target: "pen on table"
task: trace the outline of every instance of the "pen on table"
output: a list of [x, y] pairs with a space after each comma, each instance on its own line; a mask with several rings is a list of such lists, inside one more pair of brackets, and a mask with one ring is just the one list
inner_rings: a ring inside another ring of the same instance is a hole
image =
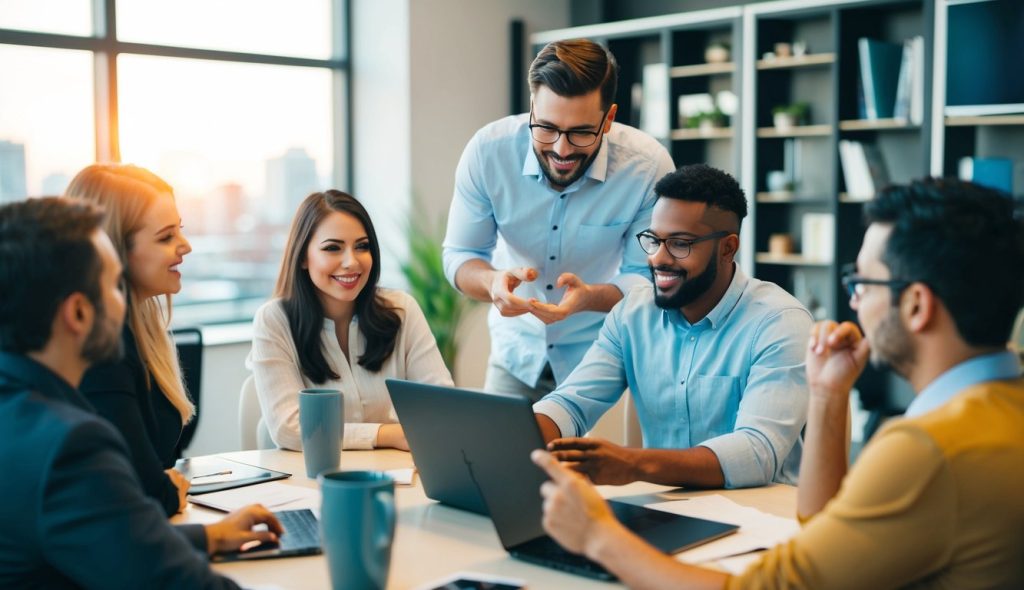
[[232, 470], [226, 470], [222, 471], [210, 473], [192, 476], [192, 480], [199, 478], [210, 477], [214, 476], [227, 475], [232, 474]]

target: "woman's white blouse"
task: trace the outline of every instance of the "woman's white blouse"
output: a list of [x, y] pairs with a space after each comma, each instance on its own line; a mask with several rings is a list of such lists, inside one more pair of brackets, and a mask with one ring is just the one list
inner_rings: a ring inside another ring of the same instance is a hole
[[343, 448], [348, 449], [372, 449], [381, 424], [397, 423], [397, 417], [385, 385], [385, 379], [396, 378], [432, 384], [451, 386], [454, 382], [443, 361], [427, 322], [418, 304], [410, 295], [397, 290], [379, 289], [380, 294], [402, 317], [394, 351], [377, 373], [358, 365], [358, 358], [365, 352], [366, 340], [358, 328], [358, 316], [349, 325], [349, 358], [342, 353], [332, 320], [326, 318], [320, 337], [328, 364], [341, 377], [315, 384], [302, 374], [297, 352], [281, 300], [277, 298], [264, 304], [255, 314], [253, 344], [246, 365], [254, 374], [261, 409], [272, 439], [281, 448], [301, 450], [298, 391], [314, 387], [342, 390], [344, 399], [344, 431]]

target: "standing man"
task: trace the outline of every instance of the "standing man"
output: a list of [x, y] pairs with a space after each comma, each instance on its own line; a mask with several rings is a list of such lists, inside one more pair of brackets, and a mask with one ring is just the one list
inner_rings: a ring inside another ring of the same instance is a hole
[[530, 67], [531, 113], [507, 117], [485, 126], [469, 141], [458, 166], [443, 255], [446, 276], [457, 289], [477, 300], [494, 303], [490, 313], [491, 350], [485, 386], [486, 390], [520, 393], [536, 401], [568, 376], [596, 337], [605, 313], [632, 287], [646, 283], [643, 253], [631, 246], [632, 236], [649, 225], [656, 181], [674, 169], [670, 155], [658, 141], [635, 129], [615, 122], [618, 67], [612, 54], [589, 40], [555, 41], [542, 49]]
[[[594, 345], [568, 379], [534, 406], [541, 430], [556, 458], [567, 462], [598, 484], [625, 484], [638, 479], [666, 485], [736, 488], [765, 485], [773, 481], [795, 484], [802, 450], [801, 431], [806, 421], [808, 396], [803, 364], [806, 336], [812, 324], [811, 316], [795, 298], [775, 284], [748, 277], [735, 263], [741, 223], [748, 210], [742, 189], [731, 175], [703, 164], [692, 164], [663, 177], [656, 185], [657, 200], [650, 225], [637, 235], [640, 250], [645, 252], [654, 284], [635, 288], [607, 316]], [[600, 439], [582, 438], [619, 398], [628, 384], [635, 403], [645, 448], [625, 448]]]
[[[853, 323], [819, 322], [811, 332], [806, 352], [811, 399], [796, 510], [804, 526], [798, 536], [770, 550], [738, 577], [689, 566], [657, 552], [620, 525], [592, 486], [540, 450], [533, 457], [555, 480], [544, 484], [545, 528], [563, 545], [601, 563], [632, 588], [1018, 588], [1024, 587], [1024, 468], [1024, 381], [1017, 358], [1006, 348], [1014, 320], [1024, 301], [1024, 222], [1011, 199], [996, 191], [953, 180], [930, 180], [887, 188], [865, 207], [869, 225], [852, 275], [843, 278], [864, 334]], [[846, 433], [850, 390], [869, 359], [904, 376], [918, 394], [903, 418], [879, 430], [847, 474]]]
[[[145, 495], [129, 461], [128, 449], [117, 431], [99, 416], [76, 388], [88, 366], [121, 356], [121, 331], [125, 309], [121, 264], [110, 238], [99, 228], [103, 214], [87, 205], [51, 198], [23, 201], [0, 207], [0, 380], [0, 465], [4, 495], [0, 510], [0, 588], [238, 588], [233, 582], [210, 571], [205, 554], [235, 550], [252, 540], [275, 541], [282, 530], [276, 518], [262, 506], [249, 506], [212, 525], [170, 526], [160, 505]], [[269, 531], [250, 530], [259, 522], [268, 525]]]

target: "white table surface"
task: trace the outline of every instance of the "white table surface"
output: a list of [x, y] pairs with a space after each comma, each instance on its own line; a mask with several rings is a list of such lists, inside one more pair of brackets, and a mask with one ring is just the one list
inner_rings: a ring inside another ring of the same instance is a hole
[[[503, 549], [489, 518], [438, 504], [425, 496], [417, 474], [412, 486], [396, 486], [397, 524], [388, 584], [389, 589], [415, 588], [458, 571], [470, 571], [525, 580], [529, 588], [616, 588], [621, 586], [565, 573], [513, 559]], [[213, 564], [214, 569], [246, 587], [274, 586], [289, 589], [331, 588], [324, 556], [309, 556], [244, 562]], [[739, 504], [753, 507], [777, 516], [792, 517], [795, 512], [796, 488], [783, 485], [737, 490], [683, 491], [646, 483], [636, 483], [625, 486], [601, 486], [603, 495], [642, 504], [720, 493]], [[224, 457], [294, 474], [282, 483], [317, 488], [316, 482], [306, 477], [301, 453], [281, 450], [226, 452]], [[384, 470], [412, 467], [410, 453], [392, 450], [343, 451], [341, 470]], [[218, 520], [224, 514], [190, 504], [185, 512], [172, 520], [176, 523], [205, 523]]]

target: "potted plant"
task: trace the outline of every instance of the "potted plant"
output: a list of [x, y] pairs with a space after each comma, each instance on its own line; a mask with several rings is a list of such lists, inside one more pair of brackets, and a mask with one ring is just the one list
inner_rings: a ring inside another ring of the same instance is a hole
[[439, 351], [450, 371], [454, 372], [457, 351], [456, 330], [463, 313], [467, 308], [466, 298], [459, 294], [448, 282], [444, 274], [442, 259], [443, 223], [429, 227], [428, 217], [417, 207], [406, 224], [409, 243], [409, 258], [400, 268], [408, 283], [409, 292], [420, 305], [438, 345]]
[[692, 116], [686, 118], [686, 127], [693, 129], [699, 129], [702, 134], [709, 134], [713, 129], [722, 128], [728, 126], [728, 117], [717, 105], [710, 111], [702, 111]]
[[807, 102], [797, 102], [789, 104], [776, 106], [772, 109], [774, 127], [781, 132], [786, 132], [790, 130], [794, 127], [806, 123], [810, 108]]
[[724, 41], [713, 41], [706, 47], [704, 56], [707, 63], [723, 63], [729, 61], [731, 52], [731, 47], [729, 43]]

